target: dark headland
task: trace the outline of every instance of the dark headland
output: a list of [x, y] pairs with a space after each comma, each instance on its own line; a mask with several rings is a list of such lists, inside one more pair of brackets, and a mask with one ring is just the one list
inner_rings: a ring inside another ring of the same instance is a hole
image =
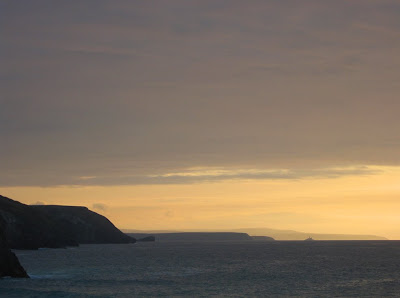
[[45, 205], [26, 205], [2, 196], [0, 196], [0, 215], [5, 222], [4, 231], [5, 236], [10, 247], [16, 249], [59, 248], [69, 246], [76, 246], [80, 244], [123, 243], [133, 243], [137, 240], [123, 233], [119, 230], [105, 217], [92, 211], [85, 207], [71, 206]]
[[7, 276], [14, 277], [20, 277], [25, 278], [29, 277], [24, 269], [19, 262], [18, 258], [16, 256], [10, 249], [4, 235], [4, 228], [5, 222], [0, 216], [0, 278]]
[[196, 233], [200, 232], [205, 233], [212, 234], [220, 232], [229, 233], [235, 237], [239, 234], [246, 234], [254, 240], [261, 241], [283, 240], [286, 241], [301, 241], [311, 237], [315, 240], [388, 240], [387, 238], [375, 235], [345, 234], [321, 234], [306, 232], [301, 232], [290, 230], [283, 230], [267, 228], [244, 228], [240, 229], [227, 229], [223, 231], [219, 230], [214, 230], [200, 231], [196, 230], [184, 231], [153, 230], [143, 230], [123, 229], [122, 231], [132, 236], [139, 235], [142, 237], [145, 235], [154, 235], [158, 239], [169, 238], [177, 234]]
[[85, 207], [48, 205], [32, 206], [23, 204], [0, 195], [0, 277], [5, 276], [22, 276], [26, 273], [20, 265], [17, 259], [10, 249], [62, 248], [69, 246], [77, 246], [81, 244], [124, 243], [133, 243], [137, 240], [123, 233], [119, 230], [105, 217], [92, 211]]

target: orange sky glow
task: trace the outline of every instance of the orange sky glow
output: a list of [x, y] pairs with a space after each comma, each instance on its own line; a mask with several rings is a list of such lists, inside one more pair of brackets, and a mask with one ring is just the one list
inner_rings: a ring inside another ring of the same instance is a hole
[[125, 228], [149, 230], [224, 229], [250, 227], [266, 227], [319, 233], [374, 234], [393, 239], [400, 239], [398, 227], [399, 219], [397, 212], [400, 208], [400, 187], [398, 182], [400, 178], [400, 167], [374, 167], [378, 173], [364, 176], [350, 176], [338, 178], [310, 178], [291, 181], [281, 180], [230, 180], [208, 183], [177, 185], [104, 186], [49, 187], [43, 188], [33, 187], [3, 188], [2, 192], [27, 204], [41, 203], [46, 204], [82, 205], [106, 216], [120, 228]]
[[41, 1], [1, 1], [0, 6], [1, 65], [0, 72], [0, 194], [25, 203], [83, 205], [108, 217], [118, 228], [188, 230], [263, 227], [319, 233], [374, 234], [400, 240], [400, 133], [400, 4], [398, 0], [368, 0], [241, 1], [121, 0]]

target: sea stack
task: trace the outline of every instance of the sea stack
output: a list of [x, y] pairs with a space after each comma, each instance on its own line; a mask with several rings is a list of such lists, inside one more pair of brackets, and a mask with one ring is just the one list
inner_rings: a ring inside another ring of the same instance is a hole
[[14, 253], [10, 249], [7, 244], [4, 234], [3, 228], [4, 220], [0, 215], [0, 278], [5, 277], [29, 278], [29, 277], [25, 270], [21, 265], [18, 259]]

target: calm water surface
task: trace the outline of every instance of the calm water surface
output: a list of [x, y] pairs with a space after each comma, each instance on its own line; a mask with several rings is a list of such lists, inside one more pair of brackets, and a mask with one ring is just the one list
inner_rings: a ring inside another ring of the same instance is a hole
[[123, 245], [83, 245], [79, 248], [30, 251], [16, 251], [21, 262], [32, 278], [27, 280], [23, 279], [0, 279], [0, 297], [98, 297], [189, 296], [284, 297], [292, 296], [303, 297], [400, 297], [400, 241], [367, 241], [263, 242], [249, 241], [247, 242], [187, 243], [158, 242]]

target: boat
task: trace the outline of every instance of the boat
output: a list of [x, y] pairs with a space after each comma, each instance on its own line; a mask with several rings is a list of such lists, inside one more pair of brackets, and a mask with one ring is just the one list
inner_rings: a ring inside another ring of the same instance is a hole
[[303, 241], [313, 241], [315, 240], [311, 237], [308, 237], [308, 238]]

